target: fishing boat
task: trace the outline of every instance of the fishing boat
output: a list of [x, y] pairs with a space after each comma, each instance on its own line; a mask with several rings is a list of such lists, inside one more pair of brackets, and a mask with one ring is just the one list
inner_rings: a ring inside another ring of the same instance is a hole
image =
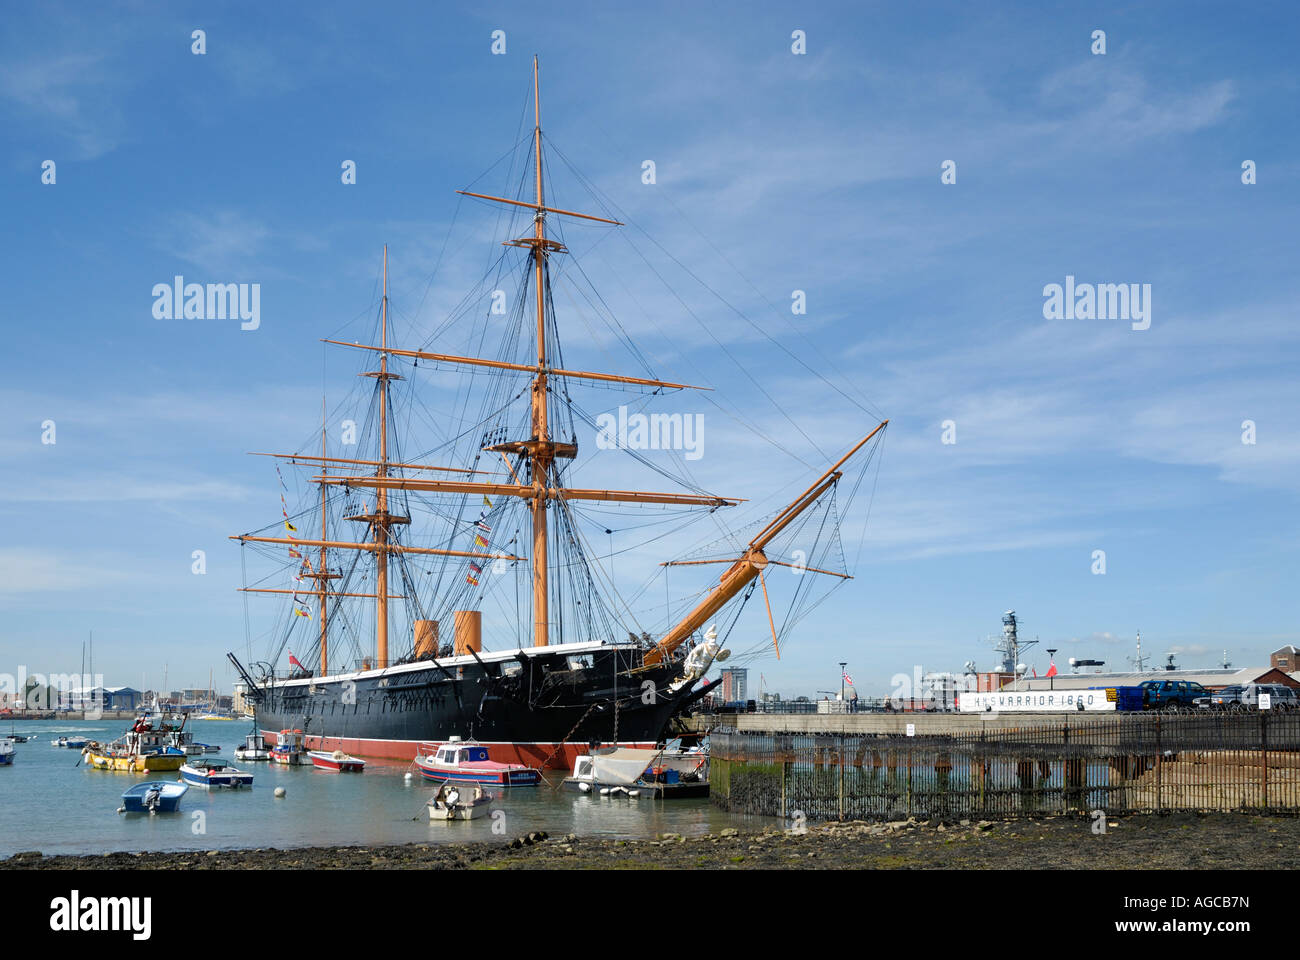
[[7, 739], [0, 740], [0, 765], [12, 765], [15, 758], [15, 749], [14, 744], [11, 740]]
[[[282, 510], [263, 527], [232, 537], [265, 568], [241, 589], [285, 604], [266, 659], [247, 667], [230, 652], [259, 732], [273, 742], [283, 729], [303, 729], [309, 749], [410, 760], [458, 736], [489, 744], [496, 760], [567, 771], [591, 743], [653, 750], [717, 683], [704, 676], [728, 651], [696, 654], [721, 610], [732, 624], [753, 597], [760, 597], [767, 616], [749, 608], [778, 644], [765, 570], [781, 566], [806, 575], [781, 581], [792, 611], [806, 603], [814, 582], [844, 582], [838, 524], [859, 484], [837, 499], [842, 477], [862, 476], [878, 448], [888, 421], [881, 421], [836, 459], [793, 501], [739, 520], [753, 536], [736, 536], [724, 518], [746, 502], [695, 483], [677, 453], [651, 460], [629, 436], [625, 406], [597, 417], [582, 404], [594, 394], [601, 405], [616, 390], [648, 403], [665, 395], [706, 388], [659, 378], [595, 289], [579, 288], [643, 376], [581, 370], [565, 362], [551, 284], [588, 283], [581, 267], [551, 271], [554, 257], [577, 258], [564, 241], [568, 229], [611, 230], [622, 220], [561, 208], [545, 194], [539, 73], [533, 61], [533, 130], [519, 145], [526, 186], [513, 198], [462, 190], [460, 194], [503, 211], [503, 263], [482, 278], [493, 304], [470, 295], [420, 344], [399, 343], [390, 305], [387, 246], [368, 340], [326, 342], [367, 359], [360, 373], [373, 385], [347, 409], [354, 430], [333, 450], [326, 429], [291, 453], [261, 453], [275, 459]], [[634, 513], [631, 523], [701, 524], [715, 539], [659, 566], [718, 564], [723, 572], [669, 604], [653, 635], [634, 616], [592, 540], [612, 533], [614, 510]], [[604, 482], [578, 484], [578, 431], [593, 428], [592, 460], [654, 471], [668, 491], [612, 489]], [[653, 414], [678, 429], [677, 441], [684, 439], [682, 414]], [[755, 433], [792, 457], [768, 431], [754, 427]], [[440, 409], [428, 410], [435, 375]], [[496, 289], [508, 275], [520, 283], [510, 291]], [[306, 494], [289, 505], [300, 478]], [[413, 450], [438, 452], [433, 456], [405, 458]]]
[[427, 803], [428, 813], [430, 820], [470, 820], [480, 818], [489, 812], [493, 799], [482, 787], [476, 784], [457, 785], [452, 783], [444, 783]]
[[304, 742], [303, 730], [297, 729], [284, 729], [279, 732], [277, 742], [270, 752], [270, 760], [275, 763], [286, 765], [307, 765], [310, 761]]
[[318, 768], [342, 772], [363, 772], [365, 765], [365, 761], [347, 754], [341, 750], [336, 750], [332, 752], [322, 751], [309, 751], [309, 756], [312, 764]]
[[688, 757], [670, 756], [663, 751], [616, 748], [611, 750], [578, 757], [571, 775], [561, 782], [565, 789], [604, 796], [652, 797], [658, 799], [708, 797], [707, 756]]
[[189, 788], [187, 784], [162, 781], [152, 781], [135, 785], [122, 793], [122, 805], [117, 812], [146, 812], [152, 814], [163, 812], [175, 812], [179, 810], [181, 799]]
[[181, 777], [187, 784], [209, 788], [229, 788], [252, 787], [254, 777], [252, 773], [239, 770], [226, 761], [200, 758], [189, 761], [180, 768]]
[[171, 729], [155, 729], [154, 719], [147, 714], [138, 717], [129, 730], [121, 737], [107, 744], [92, 741], [85, 744], [81, 752], [87, 764], [97, 769], [142, 772], [177, 771], [186, 761], [186, 751], [173, 745]]
[[490, 758], [487, 747], [480, 744], [454, 741], [444, 745], [426, 745], [427, 751], [413, 760], [423, 779], [441, 782], [450, 781], [482, 783], [505, 787], [538, 785], [541, 781], [540, 771], [520, 764], [496, 762]]
[[260, 733], [254, 732], [246, 736], [244, 744], [234, 750], [234, 758], [238, 761], [266, 761], [270, 759], [270, 750], [264, 737]]

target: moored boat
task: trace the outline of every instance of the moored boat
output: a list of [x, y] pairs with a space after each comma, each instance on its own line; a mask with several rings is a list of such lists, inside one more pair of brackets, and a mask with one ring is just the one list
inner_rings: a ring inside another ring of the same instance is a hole
[[252, 787], [254, 778], [253, 774], [236, 768], [225, 760], [205, 759], [193, 759], [180, 768], [181, 776], [186, 783], [207, 788], [225, 787], [229, 788]]
[[641, 750], [617, 748], [581, 756], [576, 759], [572, 774], [561, 782], [565, 789], [604, 796], [651, 797], [658, 799], [704, 797], [709, 795], [707, 755], [697, 750], [689, 751]]
[[15, 757], [15, 750], [13, 742], [7, 738], [0, 741], [0, 765], [12, 765]]
[[282, 729], [278, 736], [278, 741], [270, 752], [270, 758], [272, 762], [287, 765], [302, 765], [309, 764], [310, 760], [304, 744], [304, 738], [302, 729]]
[[448, 782], [443, 784], [427, 803], [428, 812], [430, 820], [468, 820], [480, 818], [488, 813], [494, 799], [478, 784], [463, 784], [459, 785]]
[[121, 737], [107, 744], [92, 741], [85, 744], [81, 752], [88, 764], [97, 769], [146, 772], [177, 771], [186, 762], [185, 750], [172, 745], [170, 729], [154, 729], [152, 720], [147, 714], [137, 719], [130, 730]]
[[537, 786], [541, 780], [541, 773], [536, 769], [520, 764], [502, 763], [491, 760], [487, 747], [477, 743], [454, 740], [443, 745], [428, 744], [413, 762], [424, 779], [440, 782], [453, 781], [489, 784], [499, 786]]
[[270, 749], [261, 733], [254, 732], [247, 735], [244, 744], [234, 750], [234, 758], [238, 761], [266, 761], [270, 759]]
[[364, 760], [351, 756], [340, 750], [330, 751], [309, 751], [309, 756], [312, 764], [318, 768], [343, 772], [360, 772], [364, 770], [365, 764]]
[[81, 749], [85, 747], [89, 741], [86, 738], [78, 736], [62, 736], [51, 740], [51, 746], [75, 749]]
[[135, 785], [122, 794], [123, 805], [118, 812], [147, 812], [151, 814], [162, 812], [175, 812], [179, 809], [180, 801], [189, 788], [186, 784], [161, 781], [152, 781]]

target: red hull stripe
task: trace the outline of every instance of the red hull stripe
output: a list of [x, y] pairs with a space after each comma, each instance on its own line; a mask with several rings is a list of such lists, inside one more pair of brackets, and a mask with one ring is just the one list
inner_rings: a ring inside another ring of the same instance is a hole
[[[572, 770], [575, 758], [589, 752], [587, 744], [568, 743], [561, 745], [551, 742], [509, 742], [473, 741], [488, 748], [491, 760], [503, 763], [517, 763], [543, 770], [542, 764], [550, 758], [544, 769]], [[444, 741], [414, 741], [327, 737], [307, 735], [303, 739], [308, 750], [340, 750], [359, 757], [410, 761], [414, 759], [422, 744], [443, 745]], [[655, 742], [620, 742], [617, 746], [653, 750]], [[278, 742], [278, 731], [259, 731], [270, 745]]]

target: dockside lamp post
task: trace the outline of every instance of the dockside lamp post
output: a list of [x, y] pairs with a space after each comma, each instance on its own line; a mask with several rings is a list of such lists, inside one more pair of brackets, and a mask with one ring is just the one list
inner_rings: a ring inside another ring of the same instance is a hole
[[846, 662], [840, 662], [839, 664], [841, 675], [841, 703], [845, 702], [845, 668], [847, 664]]

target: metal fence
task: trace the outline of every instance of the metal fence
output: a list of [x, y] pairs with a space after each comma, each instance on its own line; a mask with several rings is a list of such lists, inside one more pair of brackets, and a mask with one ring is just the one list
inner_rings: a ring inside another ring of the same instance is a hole
[[723, 727], [710, 732], [711, 792], [715, 803], [734, 812], [790, 817], [800, 812], [809, 819], [882, 819], [1028, 816], [1104, 810], [1110, 813], [1221, 810], [1300, 812], [1300, 713], [1253, 715], [1135, 715], [1088, 721], [1068, 719], [1058, 724], [908, 737], [900, 734], [756, 734]]

